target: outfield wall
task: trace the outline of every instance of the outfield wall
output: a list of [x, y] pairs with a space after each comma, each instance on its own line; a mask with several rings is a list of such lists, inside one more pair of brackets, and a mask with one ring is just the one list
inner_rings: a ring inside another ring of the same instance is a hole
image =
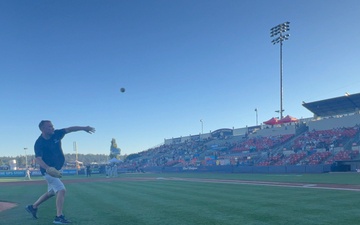
[[[291, 166], [201, 166], [193, 167], [195, 166], [189, 167], [150, 167], [144, 168], [144, 172], [157, 173], [182, 173], [186, 172], [195, 173], [207, 172], [218, 173], [267, 173], [271, 174], [282, 173], [327, 173], [331, 171], [331, 165], [309, 165], [295, 166], [289, 165]], [[123, 170], [122, 172], [130, 172], [130, 170], [128, 171]]]
[[162, 173], [160, 172], [208, 172], [229, 173], [267, 173], [271, 174], [294, 173], [326, 173], [331, 171], [331, 165], [302, 165], [298, 166], [291, 165], [287, 166], [209, 166], [187, 167], [150, 167], [144, 168], [144, 172]]
[[[0, 171], [0, 177], [25, 177], [26, 170], [7, 170], [5, 171]], [[62, 174], [65, 176], [70, 175], [76, 175], [76, 169], [72, 170], [66, 169], [68, 170], [62, 170]], [[31, 177], [38, 176], [42, 176], [40, 170], [32, 170], [30, 171], [30, 175]]]
[[[286, 166], [233, 166], [230, 165], [226, 166], [209, 166], [187, 167], [150, 167], [142, 168], [138, 171], [134, 169], [126, 168], [119, 168], [118, 172], [121, 173], [144, 172], [157, 173], [181, 173], [185, 172], [198, 173], [206, 173], [210, 172], [215, 173], [256, 173], [275, 174], [298, 173], [296, 174], [307, 173], [326, 173], [331, 171], [331, 165], [308, 165], [296, 166], [292, 165]], [[0, 177], [25, 177], [25, 170], [8, 170], [6, 171], [0, 171]], [[69, 176], [76, 175], [76, 170], [62, 170], [62, 174], [65, 176]], [[31, 170], [31, 176], [41, 176], [40, 170]], [[79, 171], [79, 175], [85, 174]]]

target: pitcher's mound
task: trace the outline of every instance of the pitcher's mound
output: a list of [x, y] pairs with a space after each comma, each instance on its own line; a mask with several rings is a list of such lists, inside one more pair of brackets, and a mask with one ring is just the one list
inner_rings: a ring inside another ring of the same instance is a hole
[[5, 210], [10, 209], [16, 206], [17, 206], [17, 204], [9, 202], [0, 202], [0, 212], [5, 211]]

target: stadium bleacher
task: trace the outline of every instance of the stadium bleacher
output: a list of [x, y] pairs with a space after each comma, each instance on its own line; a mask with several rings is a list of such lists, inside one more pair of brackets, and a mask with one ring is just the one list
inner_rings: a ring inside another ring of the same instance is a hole
[[[163, 145], [138, 153], [138, 157], [125, 162], [122, 166], [126, 167], [143, 167], [143, 168], [155, 166], [165, 167], [214, 166], [232, 165], [240, 166], [244, 165], [249, 166], [254, 166], [315, 165], [330, 165], [343, 160], [355, 160], [359, 159], [360, 142], [359, 137], [360, 114], [358, 109], [349, 104], [345, 104], [346, 98], [340, 97], [333, 100], [323, 100], [327, 103], [320, 102], [302, 104], [314, 113], [314, 118], [301, 119], [296, 123], [279, 125], [269, 128], [269, 126], [259, 126], [236, 129], [220, 129], [215, 132], [201, 135], [197, 135], [166, 140]], [[332, 105], [328, 106], [329, 102], [335, 104], [340, 103], [345, 105], [340, 110], [342, 115], [332, 115], [330, 111], [338, 108]], [[357, 97], [360, 99], [360, 93]]]

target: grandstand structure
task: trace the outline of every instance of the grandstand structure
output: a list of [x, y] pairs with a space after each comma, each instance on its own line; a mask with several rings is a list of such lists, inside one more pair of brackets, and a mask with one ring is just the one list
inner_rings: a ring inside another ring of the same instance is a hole
[[122, 166], [123, 170], [138, 168], [142, 168], [146, 171], [162, 172], [161, 171], [175, 172], [192, 170], [197, 171], [246, 172], [265, 173], [318, 173], [334, 171], [360, 171], [360, 128], [360, 94], [348, 95], [340, 97], [301, 104], [313, 113], [315, 117], [294, 121], [284, 122], [279, 124], [254, 126], [235, 129], [224, 128], [209, 133], [166, 139], [163, 145], [138, 153], [138, 157], [125, 162]]

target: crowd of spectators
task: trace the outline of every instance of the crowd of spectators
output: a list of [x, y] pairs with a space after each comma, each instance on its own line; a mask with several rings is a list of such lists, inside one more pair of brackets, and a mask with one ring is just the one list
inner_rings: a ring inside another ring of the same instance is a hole
[[259, 136], [259, 137], [250, 138], [245, 141], [237, 143], [236, 144], [232, 149], [233, 152], [249, 151], [261, 151], [266, 150], [272, 148], [277, 145], [281, 144], [285, 142], [294, 136], [293, 134], [288, 134], [290, 135], [281, 135], [266, 137]]
[[[303, 165], [330, 164], [337, 160], [346, 159], [353, 159], [359, 156], [359, 151], [346, 150], [334, 151], [337, 147], [342, 147], [350, 140], [352, 144], [359, 142], [353, 138], [356, 136], [359, 137], [359, 126], [349, 128], [340, 128], [328, 130], [316, 131], [317, 130], [307, 131], [301, 135], [295, 136], [294, 134], [280, 135], [265, 137], [260, 136], [256, 137], [246, 137], [242, 139], [237, 139], [233, 141], [231, 137], [224, 139], [211, 138], [194, 140], [188, 140], [184, 142], [163, 145], [146, 150], [137, 154], [137, 157], [126, 161], [120, 166], [125, 167], [143, 168], [150, 167], [174, 167], [179, 166], [184, 167], [204, 165], [249, 165], [266, 166], [273, 165], [277, 166], [284, 165]], [[283, 145], [289, 146], [293, 153], [285, 155], [282, 151], [279, 151]]]
[[329, 130], [321, 130], [317, 131], [315, 130], [307, 132], [300, 136], [293, 142], [292, 149], [297, 150], [306, 150], [318, 148], [324, 148], [328, 150], [332, 148], [339, 147], [343, 146], [348, 139], [354, 137], [357, 133], [360, 127], [356, 126], [357, 127], [345, 128], [336, 128]]

